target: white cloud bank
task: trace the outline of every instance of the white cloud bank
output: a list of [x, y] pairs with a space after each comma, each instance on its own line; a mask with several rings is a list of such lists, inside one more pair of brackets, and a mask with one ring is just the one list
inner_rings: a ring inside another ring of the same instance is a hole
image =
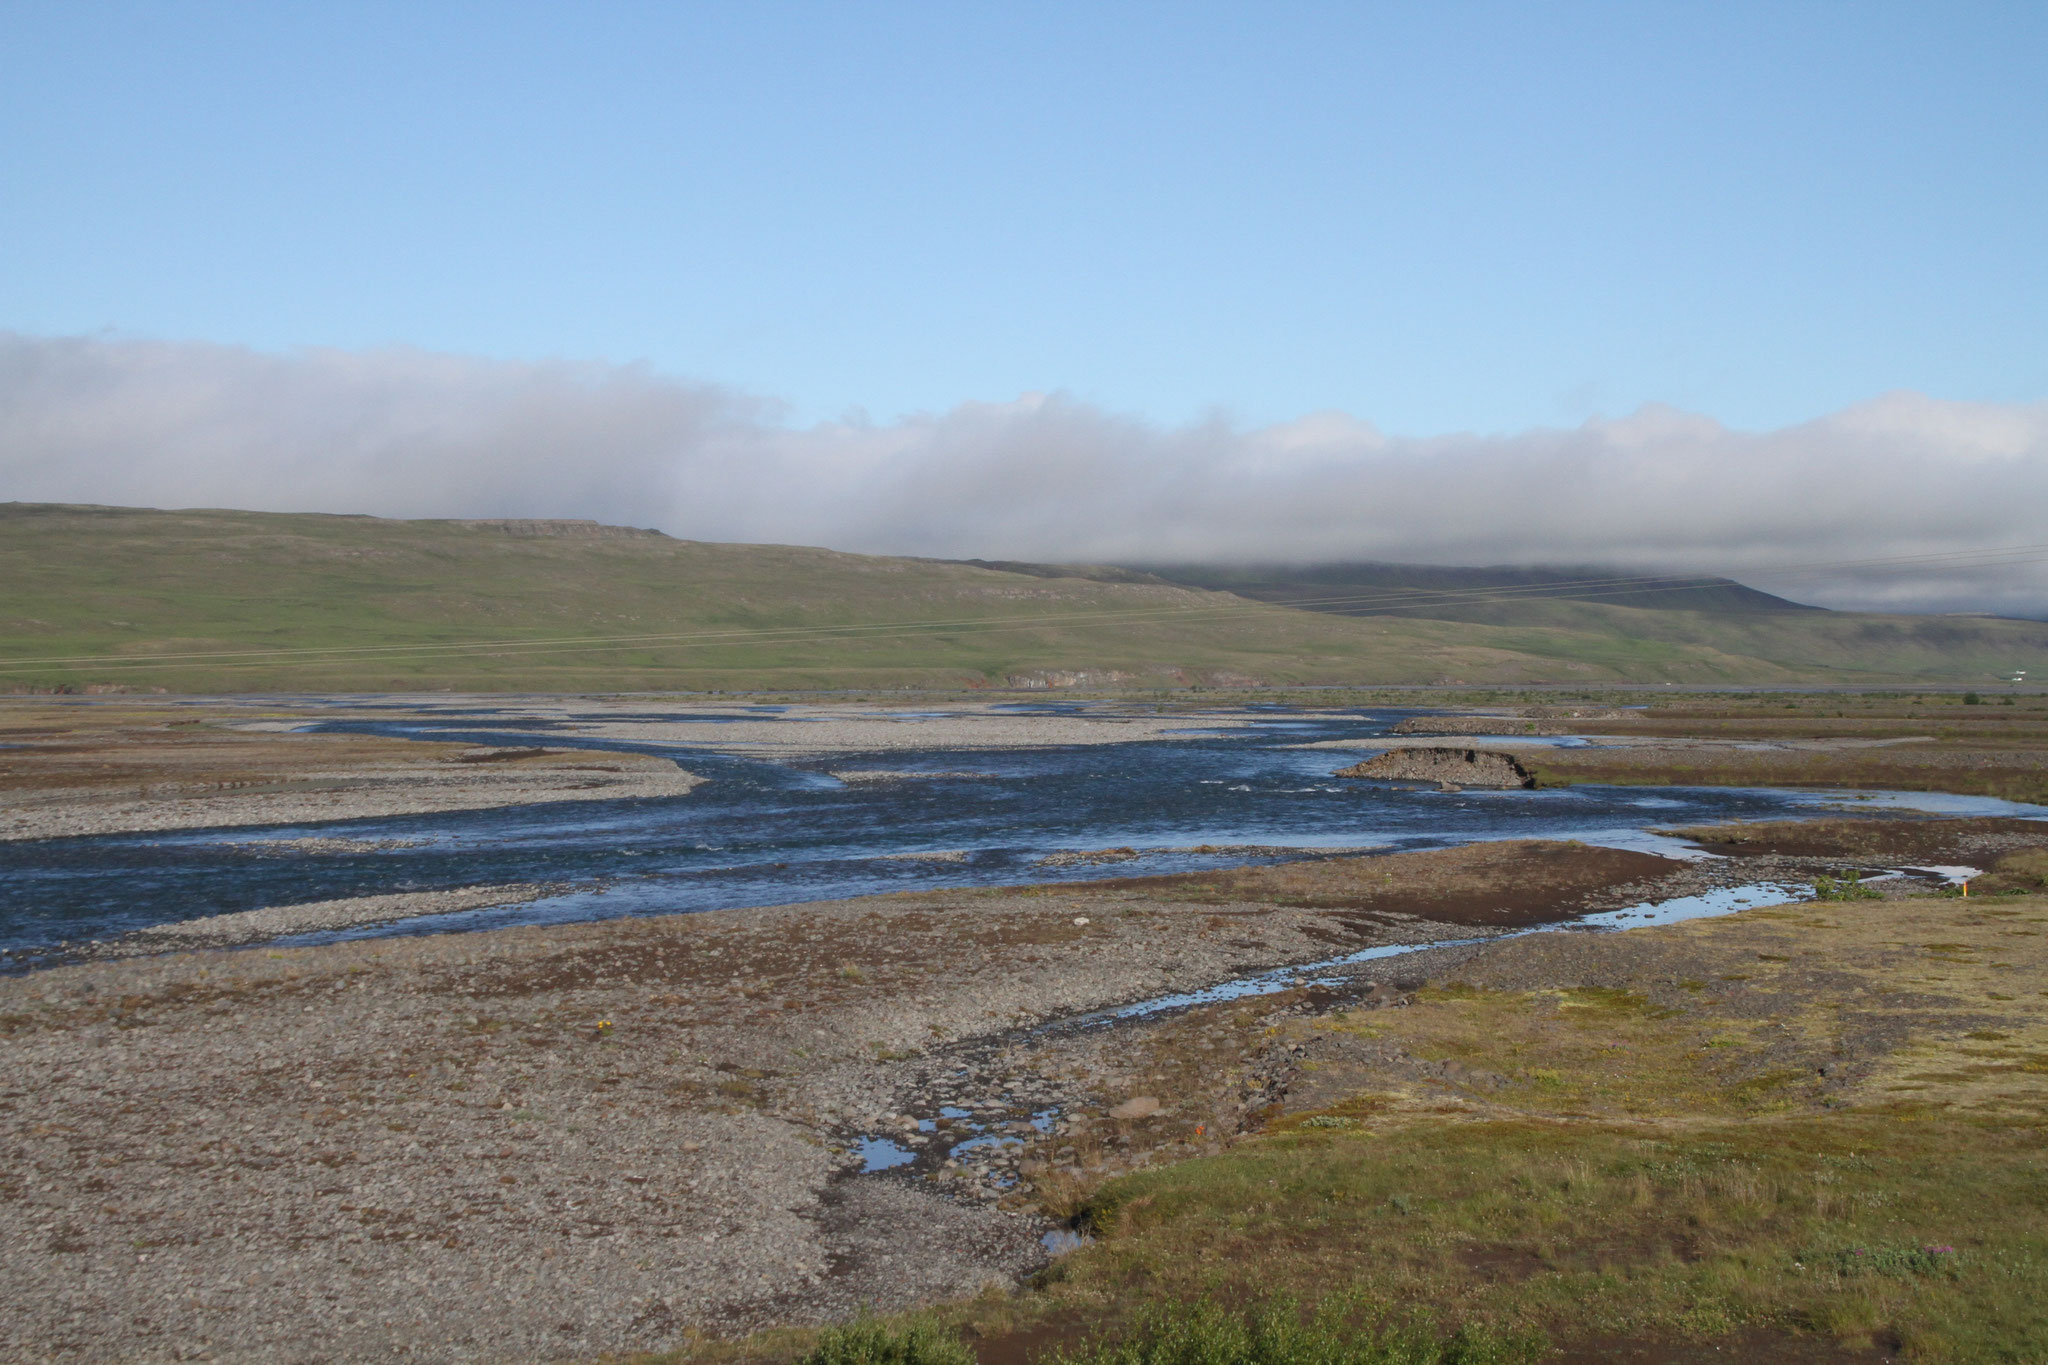
[[884, 425], [786, 426], [772, 403], [720, 387], [672, 381], [641, 368], [509, 363], [407, 351], [264, 353], [216, 345], [0, 334], [0, 500], [435, 516], [590, 517], [699, 539], [814, 544], [859, 551], [1050, 560], [1377, 560], [1459, 564], [1591, 564], [1724, 573], [1827, 605], [2048, 614], [2048, 566], [2041, 561], [1791, 573], [1788, 566], [1912, 555], [1948, 555], [2048, 540], [2048, 404], [1968, 405], [1897, 392], [1803, 425], [1762, 433], [1734, 432], [1707, 418], [1652, 406], [1625, 418], [1502, 436], [1387, 437], [1365, 422], [1333, 412], [1250, 431], [1219, 421], [1165, 429], [1056, 396], [974, 404]]

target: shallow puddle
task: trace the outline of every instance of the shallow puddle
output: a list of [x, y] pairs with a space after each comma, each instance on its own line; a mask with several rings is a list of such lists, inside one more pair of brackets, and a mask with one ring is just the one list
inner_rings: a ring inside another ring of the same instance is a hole
[[1971, 879], [1983, 875], [1983, 869], [1965, 865], [1917, 865], [1903, 869], [1907, 872], [1921, 872], [1941, 877], [1948, 885], [1955, 885], [1965, 883]]
[[1584, 916], [1568, 925], [1524, 932], [1543, 932], [1558, 928], [1623, 929], [1655, 926], [1734, 913], [1757, 906], [1787, 904], [1807, 899], [1814, 892], [1811, 884], [1800, 883], [1759, 882]]
[[913, 1163], [917, 1160], [917, 1153], [887, 1138], [873, 1137], [860, 1137], [852, 1143], [853, 1150], [861, 1159], [863, 1173], [874, 1173]]

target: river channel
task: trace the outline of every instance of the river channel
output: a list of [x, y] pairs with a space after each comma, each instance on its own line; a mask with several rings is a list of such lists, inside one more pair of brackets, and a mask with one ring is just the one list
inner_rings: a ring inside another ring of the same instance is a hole
[[[1758, 789], [1577, 786], [1550, 790], [1448, 792], [1333, 777], [1365, 753], [1297, 747], [1318, 741], [1374, 739], [1417, 710], [1385, 708], [1306, 712], [1277, 707], [1188, 715], [1170, 738], [1071, 747], [907, 750], [798, 759], [741, 756], [698, 745], [589, 739], [479, 706], [461, 714], [388, 718], [357, 710], [309, 728], [497, 745], [552, 745], [659, 753], [709, 780], [685, 797], [539, 805], [297, 825], [0, 842], [0, 953], [38, 956], [49, 949], [190, 918], [311, 901], [492, 883], [538, 882], [564, 888], [540, 901], [346, 931], [346, 936], [437, 932], [777, 904], [895, 891], [1166, 873], [1365, 847], [1394, 851], [1515, 837], [1555, 837], [1669, 853], [1683, 846], [1649, 831], [1658, 826], [1817, 814], [1848, 794]], [[1876, 800], [1972, 813], [2048, 814], [1996, 801], [1883, 795]], [[931, 775], [847, 782], [830, 775], [855, 769]], [[692, 709], [675, 717], [715, 727], [724, 713]], [[1121, 848], [1138, 855], [1093, 862], [1073, 855]], [[1015, 707], [1054, 716], [1083, 703]], [[730, 714], [754, 723], [775, 713], [750, 707]], [[298, 849], [283, 841], [325, 836], [322, 845]]]

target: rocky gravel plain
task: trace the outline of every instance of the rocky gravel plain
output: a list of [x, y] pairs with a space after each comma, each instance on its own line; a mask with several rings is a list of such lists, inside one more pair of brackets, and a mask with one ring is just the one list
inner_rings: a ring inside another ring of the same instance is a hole
[[52, 955], [97, 960], [155, 955], [170, 952], [245, 946], [298, 935], [352, 929], [414, 918], [519, 904], [568, 890], [565, 884], [518, 883], [464, 887], [449, 890], [394, 893], [289, 904], [168, 923], [88, 945], [60, 944]]
[[0, 1357], [29, 1360], [553, 1359], [677, 1341], [686, 1329], [735, 1331], [1010, 1282], [1043, 1255], [1035, 1222], [913, 1184], [848, 1185], [844, 1133], [892, 1110], [899, 1069], [956, 1040], [1317, 949], [1300, 916], [1250, 914], [1243, 931], [1174, 932], [1186, 912], [1139, 903], [1103, 911], [1100, 898], [1009, 894], [900, 899], [310, 948], [188, 954], [54, 969], [0, 983], [5, 1075], [0, 1234], [10, 1292], [0, 1322]]
[[[1258, 1127], [1292, 1085], [1300, 1061], [1272, 1021], [1343, 1004], [1398, 1005], [1428, 960], [1400, 958], [1277, 985], [1274, 994], [1119, 1020], [1113, 1007], [1380, 944], [1491, 936], [1532, 922], [1796, 872], [1812, 859], [1691, 861], [1537, 842], [1246, 869], [1244, 886], [1214, 875], [880, 897], [770, 909], [89, 963], [0, 980], [0, 1263], [10, 1289], [0, 1313], [0, 1359], [35, 1361], [572, 1360], [1010, 1286], [1038, 1266], [1080, 1191], [1110, 1172], [1214, 1148]], [[1467, 887], [1519, 885], [1518, 897], [1469, 899]], [[903, 1162], [865, 1175], [868, 1155]]]
[[671, 797], [687, 794], [703, 780], [666, 759], [642, 754], [544, 749], [513, 751], [505, 762], [452, 746], [415, 746], [456, 749], [449, 757], [309, 765], [282, 778], [140, 783], [109, 791], [103, 784], [0, 788], [0, 839], [38, 839], [163, 830], [275, 826], [542, 803]]

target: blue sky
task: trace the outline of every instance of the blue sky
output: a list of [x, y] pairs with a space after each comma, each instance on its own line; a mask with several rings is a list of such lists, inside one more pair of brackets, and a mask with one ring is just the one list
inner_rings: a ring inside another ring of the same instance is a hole
[[630, 363], [780, 399], [798, 424], [863, 410], [876, 420], [1044, 390], [1160, 424], [1221, 412], [1256, 425], [1336, 408], [1397, 434], [1513, 431], [1669, 403], [1744, 429], [1797, 423], [1899, 388], [1979, 403], [2048, 398], [2048, 6], [1944, 4], [1451, 5], [125, 4], [10, 2], [0, 8], [0, 327], [32, 336], [90, 333], [291, 348], [407, 346], [485, 358]]

